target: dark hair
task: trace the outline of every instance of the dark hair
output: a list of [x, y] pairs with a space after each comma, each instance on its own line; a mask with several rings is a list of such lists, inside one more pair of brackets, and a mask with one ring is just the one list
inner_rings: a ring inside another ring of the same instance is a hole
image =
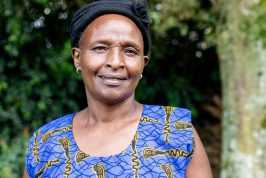
[[149, 28], [150, 21], [148, 15], [148, 6], [146, 0], [136, 0], [132, 1], [126, 0], [100, 0], [86, 5], [77, 11], [73, 16], [70, 28], [71, 42], [71, 47], [79, 47], [79, 41], [84, 30], [93, 20], [102, 15], [109, 14], [119, 14], [125, 16], [129, 18], [137, 25], [141, 32], [143, 37], [144, 47], [144, 54], [147, 55], [151, 46], [151, 40]]

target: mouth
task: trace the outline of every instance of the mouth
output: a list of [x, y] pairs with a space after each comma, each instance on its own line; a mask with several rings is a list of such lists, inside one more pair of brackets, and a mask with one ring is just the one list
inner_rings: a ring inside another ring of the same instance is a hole
[[117, 75], [101, 75], [99, 76], [101, 79], [108, 80], [126, 80], [127, 78], [123, 76]]
[[128, 80], [126, 79], [128, 78], [121, 75], [99, 75], [98, 77], [102, 80], [104, 84], [112, 86], [116, 86], [121, 85], [124, 81]]

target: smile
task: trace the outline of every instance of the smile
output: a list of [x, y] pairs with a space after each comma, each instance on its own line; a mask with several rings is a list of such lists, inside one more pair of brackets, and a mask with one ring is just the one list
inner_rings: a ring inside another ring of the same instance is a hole
[[127, 80], [127, 78], [123, 76], [121, 76], [115, 75], [117, 76], [111, 75], [100, 75], [99, 78], [102, 79], [103, 83], [107, 84], [105, 85], [109, 85], [116, 86], [122, 84], [123, 81]]
[[124, 78], [112, 77], [108, 77], [100, 76], [100, 78], [110, 80], [127, 80]]
[[98, 76], [102, 79], [111, 80], [126, 80], [127, 78], [123, 76], [119, 76], [107, 75], [102, 75]]

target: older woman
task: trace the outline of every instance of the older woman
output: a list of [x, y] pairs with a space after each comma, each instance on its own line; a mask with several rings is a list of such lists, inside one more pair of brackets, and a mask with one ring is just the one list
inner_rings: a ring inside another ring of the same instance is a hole
[[149, 22], [146, 2], [122, 0], [101, 0], [87, 5], [80, 9], [74, 16], [71, 26], [71, 35], [72, 55], [77, 72], [81, 73], [85, 87], [88, 107], [79, 112], [67, 115], [51, 122], [43, 126], [35, 132], [29, 143], [26, 158], [26, 167], [23, 177], [150, 177], [211, 178], [212, 174], [206, 153], [198, 135], [191, 123], [190, 110], [167, 106], [146, 105], [138, 103], [134, 98], [135, 89], [142, 76], [143, 69], [148, 62], [147, 55], [151, 45], [148, 26]]

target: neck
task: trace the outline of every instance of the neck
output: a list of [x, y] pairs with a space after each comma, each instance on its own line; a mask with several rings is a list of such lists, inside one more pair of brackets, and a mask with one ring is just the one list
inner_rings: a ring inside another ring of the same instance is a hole
[[141, 105], [132, 98], [131, 98], [119, 103], [111, 105], [102, 103], [103, 102], [95, 101], [88, 101], [88, 106], [85, 113], [83, 114], [86, 114], [87, 121], [86, 123], [88, 124], [109, 123], [123, 120], [127, 120], [136, 119], [141, 114], [139, 114], [141, 110]]

